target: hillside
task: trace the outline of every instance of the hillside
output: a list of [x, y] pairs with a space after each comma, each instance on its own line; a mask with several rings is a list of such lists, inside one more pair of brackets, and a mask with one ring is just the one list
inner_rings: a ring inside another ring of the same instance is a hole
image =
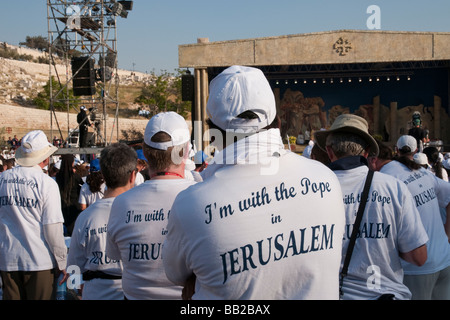
[[[30, 105], [30, 100], [39, 92], [49, 79], [50, 68], [48, 64], [0, 58], [0, 103], [16, 105]], [[152, 77], [147, 74], [118, 69], [118, 73], [120, 81], [120, 86], [124, 88], [119, 95], [121, 98], [120, 104], [124, 104], [124, 107], [132, 107], [136, 91], [140, 92], [140, 88], [144, 85], [152, 81]], [[18, 54], [32, 56], [35, 60], [39, 58], [47, 59], [47, 54], [40, 51], [8, 45], [3, 43], [2, 46], [6, 46], [9, 50], [16, 50]], [[56, 75], [56, 73], [65, 79], [66, 74], [71, 75], [70, 64], [67, 70], [65, 64], [58, 64], [56, 68], [52, 67], [52, 75]]]
[[[75, 118], [71, 119], [76, 114], [76, 110], [71, 110], [69, 115], [63, 112], [57, 114], [56, 118], [51, 119], [49, 111], [38, 110], [32, 103], [32, 99], [41, 91], [48, 81], [50, 72], [48, 64], [15, 60], [0, 58], [0, 130], [4, 128], [5, 133], [0, 133], [0, 138], [16, 135], [20, 137], [27, 132], [33, 129], [42, 129], [49, 135], [52, 127], [57, 131], [59, 125], [64, 136], [70, 129], [77, 126]], [[128, 121], [119, 121], [119, 126], [123, 125], [119, 130], [127, 130], [134, 129], [124, 124], [131, 120], [140, 128], [139, 122], [146, 123], [148, 120], [138, 115], [139, 106], [133, 103], [135, 98], [139, 95], [143, 86], [153, 80], [149, 75], [143, 73], [119, 70], [119, 117]], [[15, 49], [21, 54], [31, 55], [35, 58], [44, 57], [46, 54], [36, 50], [16, 47], [8, 45], [8, 47]], [[56, 68], [59, 75], [64, 76], [71, 73], [70, 69], [66, 70], [66, 65], [57, 65]], [[109, 120], [111, 124], [115, 114], [115, 110], [108, 110]], [[20, 114], [21, 120], [16, 120]], [[56, 73], [53, 68], [52, 75]]]

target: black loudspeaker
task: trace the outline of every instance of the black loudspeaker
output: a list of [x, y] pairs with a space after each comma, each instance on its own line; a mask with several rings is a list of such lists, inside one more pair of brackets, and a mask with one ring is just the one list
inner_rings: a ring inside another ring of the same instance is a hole
[[184, 74], [186, 75], [182, 75], [182, 101], [193, 101], [194, 99], [194, 94], [195, 80], [193, 75], [189, 74]]
[[131, 11], [133, 8], [133, 1], [118, 1], [118, 3], [122, 4], [123, 9], [127, 11]]
[[94, 66], [94, 59], [87, 57], [73, 57], [71, 63], [72, 67], [73, 83], [73, 88], [74, 96], [90, 96], [95, 95], [95, 82], [96, 78]]

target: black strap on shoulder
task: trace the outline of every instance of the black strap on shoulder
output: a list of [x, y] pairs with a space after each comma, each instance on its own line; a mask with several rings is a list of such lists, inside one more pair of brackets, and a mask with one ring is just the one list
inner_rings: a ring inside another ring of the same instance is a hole
[[374, 173], [374, 170], [369, 170], [365, 183], [362, 195], [361, 200], [357, 214], [353, 227], [352, 232], [349, 243], [347, 249], [346, 255], [343, 266], [340, 276], [340, 296], [344, 295], [343, 294], [342, 290], [343, 280], [346, 275], [347, 275], [348, 269], [349, 264], [356, 240], [357, 233], [359, 232], [359, 228], [365, 208], [369, 193], [369, 191]]

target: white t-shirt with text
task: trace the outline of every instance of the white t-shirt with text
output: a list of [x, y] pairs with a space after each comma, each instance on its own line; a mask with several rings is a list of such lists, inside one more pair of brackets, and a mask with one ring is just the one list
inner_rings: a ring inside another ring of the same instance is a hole
[[[267, 158], [256, 164], [219, 165], [211, 164], [203, 171], [205, 180], [180, 193], [173, 206], [163, 253], [167, 277], [181, 286], [192, 273], [196, 275], [195, 293], [192, 299], [245, 299], [338, 299], [338, 283], [344, 225], [344, 210], [340, 185], [335, 174], [321, 163], [280, 149], [277, 157], [275, 152], [265, 168], [263, 163]], [[255, 150], [256, 154], [250, 155], [241, 154], [236, 157], [238, 162], [256, 156], [263, 157], [265, 150]]]
[[410, 275], [432, 274], [450, 266], [450, 245], [444, 227], [440, 211], [440, 208], [446, 208], [450, 201], [450, 183], [438, 178], [431, 172], [423, 168], [412, 171], [398, 161], [392, 161], [382, 167], [381, 172], [394, 176], [405, 184], [413, 196], [414, 203], [420, 214], [421, 219], [429, 238], [427, 245], [427, 260], [424, 265], [419, 267], [402, 260], [405, 274]]
[[110, 258], [122, 260], [123, 266], [122, 282], [124, 293], [127, 299], [132, 300], [159, 299], [181, 299], [181, 287], [175, 285], [166, 278], [163, 263], [162, 247], [167, 233], [167, 224], [171, 217], [171, 211], [173, 202], [178, 193], [196, 182], [185, 179], [156, 179], [147, 181], [116, 197], [112, 206], [110, 218], [108, 225], [107, 254]]
[[[109, 219], [111, 208], [114, 198], [98, 199], [78, 216], [75, 223], [71, 239], [67, 263], [69, 268], [74, 265], [79, 266], [81, 274], [87, 271], [101, 271], [114, 276], [121, 276], [122, 272], [122, 268], [120, 260], [111, 259], [106, 253], [107, 224]], [[83, 300], [123, 300], [123, 293], [120, 279], [92, 279], [94, 280], [85, 281], [82, 296]]]
[[89, 184], [85, 183], [81, 186], [79, 198], [79, 203], [82, 204], [89, 206], [99, 199], [102, 199], [104, 195], [105, 191], [106, 185], [107, 184], [103, 183], [100, 188], [100, 191], [93, 193], [91, 192]]
[[44, 237], [43, 225], [61, 223], [61, 228], [64, 221], [61, 209], [61, 203], [59, 189], [57, 183], [47, 175], [43, 173], [41, 167], [26, 167], [18, 166], [0, 173], [0, 271], [36, 271], [53, 269], [57, 264]]
[[[391, 176], [375, 171], [364, 212], [346, 277], [343, 283], [343, 300], [361, 300], [376, 299], [383, 294], [394, 294], [397, 299], [411, 299], [411, 292], [403, 283], [403, 275], [402, 260], [399, 256], [399, 252], [408, 252], [421, 246], [427, 242], [428, 237], [420, 219], [419, 213], [415, 207], [412, 196], [404, 184]], [[342, 264], [343, 264], [359, 206], [368, 170], [368, 166], [362, 165], [348, 170], [336, 170], [335, 172], [341, 183], [344, 203], [346, 208], [346, 224], [342, 255]]]

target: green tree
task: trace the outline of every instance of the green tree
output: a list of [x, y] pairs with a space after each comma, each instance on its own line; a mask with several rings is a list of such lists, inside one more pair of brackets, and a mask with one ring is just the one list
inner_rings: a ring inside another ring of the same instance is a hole
[[27, 36], [25, 42], [20, 42], [19, 44], [27, 47], [32, 49], [36, 49], [42, 51], [48, 51], [48, 43], [47, 38], [46, 38], [42, 36]]
[[135, 103], [150, 106], [152, 110], [157, 110], [157, 112], [161, 112], [174, 111], [186, 118], [187, 115], [191, 109], [190, 102], [181, 101], [181, 79], [182, 71], [178, 70], [176, 75], [164, 71], [159, 75], [152, 74], [154, 81], [150, 84], [142, 88], [141, 94], [135, 99]]
[[[67, 95], [67, 88], [52, 77], [51, 79], [52, 95], [54, 102], [53, 106], [56, 111], [66, 111], [67, 107], [66, 100], [70, 100], [70, 106], [77, 107], [80, 102], [73, 94], [73, 89], [70, 89]], [[50, 109], [50, 79], [44, 87], [43, 86], [43, 91], [39, 92], [33, 100], [33, 102], [39, 109], [48, 110]], [[59, 93], [58, 97], [56, 95]]]

